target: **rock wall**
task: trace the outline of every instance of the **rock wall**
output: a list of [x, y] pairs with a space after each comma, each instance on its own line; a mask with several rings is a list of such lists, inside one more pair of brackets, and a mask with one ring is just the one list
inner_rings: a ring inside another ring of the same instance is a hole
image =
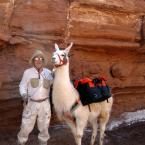
[[55, 1], [47, 0], [0, 0], [0, 103], [2, 104], [0, 108], [0, 114], [5, 113], [4, 117], [0, 116], [0, 121], [4, 129], [9, 124], [10, 128], [13, 128], [19, 124], [21, 115], [22, 107], [20, 104], [20, 98], [18, 90], [18, 85], [24, 70], [29, 67], [28, 61], [34, 50], [38, 48], [44, 50], [48, 56], [49, 60], [48, 67], [52, 69], [50, 58], [54, 47], [53, 45], [55, 41], [63, 48], [73, 40], [74, 45], [71, 51], [70, 64], [70, 73], [72, 79], [87, 76], [96, 77], [94, 76], [102, 75], [106, 76], [108, 80], [108, 84], [112, 87], [112, 91], [115, 99], [112, 112], [112, 118], [117, 117], [124, 112], [139, 110], [145, 108], [145, 38], [145, 1], [143, 0], [138, 1], [134, 0], [72, 0], [53, 0]]

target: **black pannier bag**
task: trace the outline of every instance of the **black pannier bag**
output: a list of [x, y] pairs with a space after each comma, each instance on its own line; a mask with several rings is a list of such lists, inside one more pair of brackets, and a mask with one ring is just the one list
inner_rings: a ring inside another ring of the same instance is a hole
[[109, 87], [106, 83], [106, 81], [104, 77], [100, 77], [93, 79], [93, 80], [89, 78], [85, 78], [80, 80], [76, 80], [74, 84], [80, 95], [80, 99], [83, 105], [87, 105], [92, 103], [99, 102], [106, 100], [110, 97], [111, 97], [111, 92]]

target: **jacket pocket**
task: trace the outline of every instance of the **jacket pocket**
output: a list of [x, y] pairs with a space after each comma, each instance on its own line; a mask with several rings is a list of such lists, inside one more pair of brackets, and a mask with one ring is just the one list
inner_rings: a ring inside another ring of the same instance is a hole
[[47, 79], [43, 79], [43, 86], [45, 89], [49, 89], [50, 87], [50, 81]]
[[39, 79], [35, 78], [31, 78], [30, 81], [32, 88], [37, 88], [39, 85]]

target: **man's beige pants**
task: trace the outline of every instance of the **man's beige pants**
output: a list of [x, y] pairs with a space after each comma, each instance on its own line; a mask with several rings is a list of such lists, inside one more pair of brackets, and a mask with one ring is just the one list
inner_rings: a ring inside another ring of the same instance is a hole
[[29, 101], [27, 105], [25, 107], [23, 111], [22, 120], [21, 128], [19, 133], [18, 134], [18, 143], [21, 144], [25, 144], [27, 142], [29, 134], [30, 134], [34, 127], [34, 126], [37, 119], [37, 125], [40, 132], [38, 135], [38, 138], [40, 142], [48, 142], [46, 141], [50, 138], [49, 136], [48, 129], [50, 121], [51, 114], [50, 105], [49, 101], [48, 100], [44, 100], [46, 101], [40, 102], [42, 103], [38, 102]]

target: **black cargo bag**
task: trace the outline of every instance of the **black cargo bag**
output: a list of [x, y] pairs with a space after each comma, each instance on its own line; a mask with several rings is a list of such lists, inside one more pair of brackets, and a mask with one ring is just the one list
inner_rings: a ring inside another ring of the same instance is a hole
[[77, 88], [77, 89], [80, 95], [80, 99], [83, 105], [87, 105], [92, 103], [99, 102], [106, 100], [110, 97], [111, 97], [111, 93], [110, 89], [108, 85], [104, 85], [104, 83], [107, 84], [104, 81], [102, 84], [102, 80], [103, 82], [104, 80], [96, 78], [92, 80], [92, 82], [94, 85], [95, 86], [91, 86], [90, 87], [89, 82], [83, 83], [79, 82]]

